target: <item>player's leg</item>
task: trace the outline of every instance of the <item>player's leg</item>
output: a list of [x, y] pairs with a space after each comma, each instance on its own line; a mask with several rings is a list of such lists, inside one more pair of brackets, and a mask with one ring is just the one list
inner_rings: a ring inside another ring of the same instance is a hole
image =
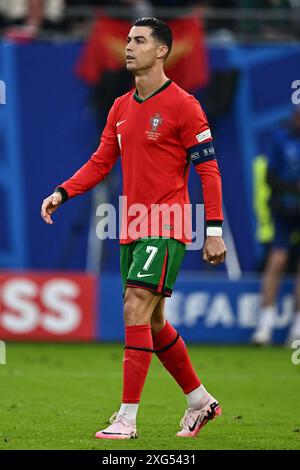
[[286, 221], [277, 215], [274, 215], [274, 220], [275, 234], [270, 253], [267, 262], [262, 282], [262, 300], [261, 309], [258, 321], [257, 327], [251, 338], [251, 340], [254, 344], [263, 345], [271, 343], [272, 339], [272, 334], [276, 313], [276, 301], [279, 285], [288, 260], [289, 246], [290, 228]]
[[176, 435], [180, 437], [194, 437], [207, 422], [212, 419], [221, 414], [221, 407], [215, 398], [207, 392], [197, 375], [194, 369], [187, 350], [185, 343], [176, 330], [165, 318], [164, 311], [165, 299], [162, 299], [156, 306], [153, 312], [151, 320], [151, 324], [153, 339], [153, 349], [157, 356], [164, 366], [182, 389], [189, 405], [181, 422], [182, 429]]
[[288, 250], [281, 248], [273, 248], [268, 259], [262, 282], [262, 304], [257, 327], [252, 337], [252, 342], [255, 344], [269, 344], [272, 339], [272, 334], [276, 313], [276, 301], [279, 285], [287, 263], [288, 257]]
[[124, 305], [125, 339], [125, 346], [123, 368], [123, 393], [122, 404], [133, 404], [132, 411], [135, 415], [131, 415], [131, 419], [136, 419], [138, 405], [144, 384], [152, 358], [153, 348], [153, 342], [150, 322], [153, 311], [161, 296], [145, 289], [137, 288], [127, 287], [125, 292]]
[[[140, 397], [151, 361], [153, 350], [153, 344], [150, 321], [153, 311], [162, 296], [158, 291], [159, 277], [164, 263], [165, 253], [160, 253], [159, 269], [154, 269], [157, 262], [152, 265], [155, 255], [159, 250], [154, 250], [153, 244], [140, 241], [121, 247], [121, 270], [123, 283], [124, 297], [125, 346], [123, 365], [123, 391], [122, 404], [112, 425], [96, 434], [96, 438], [119, 439], [137, 438], [136, 425], [136, 419]], [[151, 264], [152, 275], [151, 285], [146, 286], [144, 280], [140, 281], [139, 273], [146, 267], [144, 273]], [[141, 287], [137, 284], [141, 281], [143, 285]], [[133, 283], [138, 285], [132, 287]]]
[[[176, 330], [165, 318], [164, 311], [165, 299], [162, 299], [155, 308], [151, 320], [151, 324], [153, 339], [153, 348], [155, 353], [164, 366], [177, 382], [187, 396], [192, 392], [199, 389], [201, 383], [192, 365], [187, 349], [183, 340]], [[190, 404], [193, 405], [197, 405], [202, 396], [200, 391], [199, 394], [192, 393]]]
[[297, 267], [297, 272], [295, 282], [295, 315], [291, 326], [289, 332], [288, 337], [286, 343], [286, 345], [290, 347], [294, 340], [300, 340], [300, 262], [299, 260]]
[[123, 385], [122, 404], [112, 425], [96, 434], [96, 438], [117, 439], [137, 438], [136, 424], [136, 420], [140, 398], [152, 358], [153, 348], [153, 344], [150, 321], [153, 311], [161, 296], [146, 289], [127, 287], [125, 292], [124, 301], [125, 343], [125, 348], [123, 362]]

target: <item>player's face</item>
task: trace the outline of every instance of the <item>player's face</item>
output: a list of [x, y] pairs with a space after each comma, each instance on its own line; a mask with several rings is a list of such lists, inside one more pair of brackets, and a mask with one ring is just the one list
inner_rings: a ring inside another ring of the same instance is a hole
[[150, 27], [142, 26], [133, 26], [130, 31], [127, 40], [127, 45], [125, 50], [126, 54], [126, 66], [127, 70], [135, 74], [146, 70], [153, 67], [159, 57], [161, 57], [164, 46], [161, 45], [151, 34], [152, 31]]

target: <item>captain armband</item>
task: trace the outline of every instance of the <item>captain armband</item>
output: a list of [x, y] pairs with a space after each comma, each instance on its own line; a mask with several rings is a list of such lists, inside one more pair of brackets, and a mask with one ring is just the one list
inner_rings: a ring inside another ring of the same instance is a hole
[[215, 151], [212, 140], [204, 143], [198, 144], [188, 149], [188, 153], [190, 157], [191, 160], [195, 166], [202, 163], [212, 160], [216, 159]]

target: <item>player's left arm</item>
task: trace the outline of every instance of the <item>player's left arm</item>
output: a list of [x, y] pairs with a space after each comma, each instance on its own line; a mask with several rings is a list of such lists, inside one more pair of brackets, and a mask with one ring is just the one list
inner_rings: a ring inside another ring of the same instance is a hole
[[226, 247], [222, 237], [222, 224], [223, 220], [222, 203], [222, 187], [221, 176], [212, 140], [211, 132], [205, 115], [198, 101], [192, 97], [188, 97], [181, 107], [180, 113], [181, 119], [181, 138], [191, 160], [201, 180], [205, 210], [206, 230], [206, 238], [203, 250], [203, 260], [211, 264], [217, 265], [225, 261], [226, 253]]
[[[206, 218], [206, 238], [203, 250], [203, 260], [211, 264], [217, 265], [225, 261], [226, 253], [226, 247], [222, 237], [222, 224], [223, 220], [222, 205], [222, 188], [221, 177], [217, 161], [215, 158], [204, 162], [195, 163], [195, 170], [199, 175], [201, 180]], [[213, 148], [211, 143], [208, 148]], [[202, 146], [207, 149], [206, 145]]]

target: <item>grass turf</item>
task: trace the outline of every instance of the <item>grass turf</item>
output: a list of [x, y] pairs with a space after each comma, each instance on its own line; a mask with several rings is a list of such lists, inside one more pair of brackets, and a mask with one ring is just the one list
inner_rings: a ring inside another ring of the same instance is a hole
[[95, 440], [94, 433], [105, 426], [108, 418], [118, 408], [121, 387], [123, 350], [121, 345], [85, 344], [29, 344], [7, 343], [7, 365], [0, 365], [0, 449], [79, 449], [128, 450], [141, 449], [145, 450], [250, 449], [300, 449], [300, 366], [291, 364], [291, 350], [280, 348], [256, 349], [248, 347], [208, 346], [191, 346], [189, 350], [194, 364], [207, 389], [213, 393], [222, 404], [223, 416], [205, 427], [195, 439], [182, 439], [174, 437], [186, 406], [185, 399], [177, 385], [154, 356], [143, 393], [138, 420], [139, 439], [123, 441]]

